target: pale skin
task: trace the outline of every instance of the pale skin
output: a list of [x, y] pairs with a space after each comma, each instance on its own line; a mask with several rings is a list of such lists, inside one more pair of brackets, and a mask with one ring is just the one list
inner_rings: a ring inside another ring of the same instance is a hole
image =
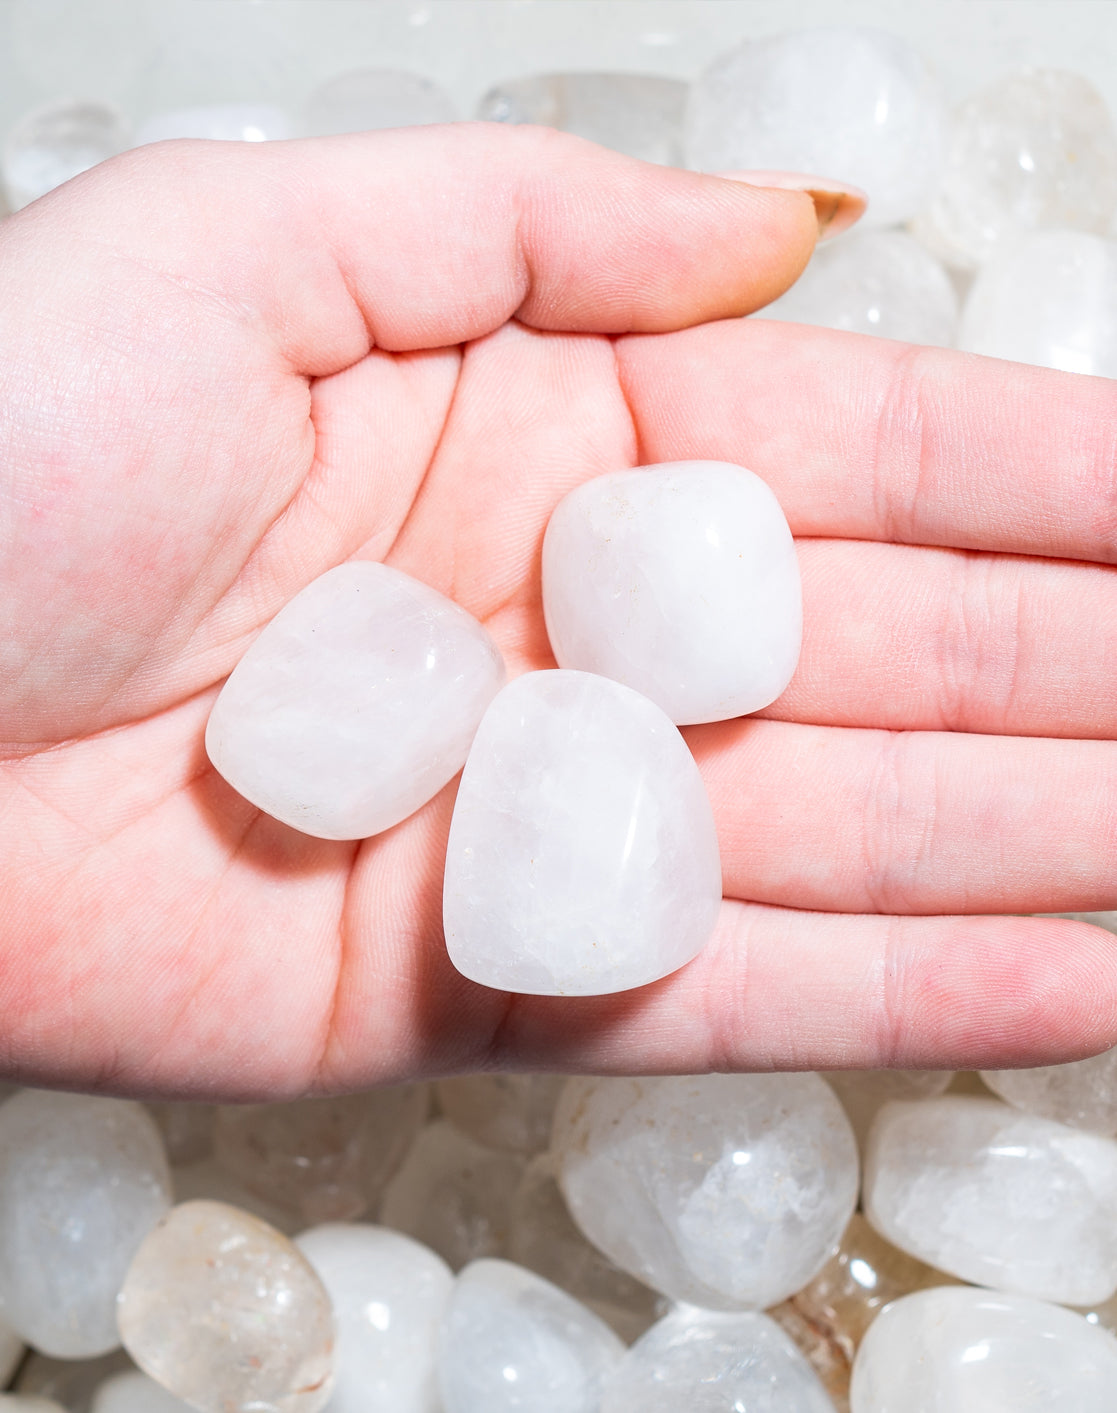
[[[16, 1081], [148, 1095], [274, 1099], [483, 1067], [601, 1072], [1042, 1064], [1117, 1044], [1117, 948], [1111, 935], [1081, 923], [996, 915], [1117, 908], [1117, 570], [1117, 397], [1110, 382], [740, 317], [771, 300], [808, 260], [818, 225], [808, 196], [647, 167], [552, 134], [468, 126], [291, 145], [183, 144], [130, 154], [48, 196], [0, 227], [0, 493], [2, 497], [0, 1071]], [[383, 559], [449, 594], [488, 625], [514, 673], [553, 665], [542, 624], [538, 553], [549, 510], [582, 479], [623, 466], [707, 457], [747, 465], [770, 482], [798, 538], [806, 601], [804, 656], [789, 690], [760, 717], [687, 730], [718, 816], [726, 898], [714, 940], [680, 973], [633, 994], [583, 999], [513, 997], [466, 982], [448, 963], [441, 938], [441, 868], [455, 785], [395, 830], [359, 844], [315, 841], [263, 816], [217, 777], [203, 753], [204, 722], [221, 682], [267, 620], [308, 581], [346, 558]]]

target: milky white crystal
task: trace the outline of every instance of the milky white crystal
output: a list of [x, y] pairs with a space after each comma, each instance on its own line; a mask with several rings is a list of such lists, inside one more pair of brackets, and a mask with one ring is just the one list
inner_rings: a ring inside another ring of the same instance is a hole
[[98, 1386], [91, 1404], [90, 1413], [190, 1413], [191, 1406], [164, 1388], [140, 1370], [132, 1369], [111, 1376]]
[[834, 1407], [810, 1365], [779, 1326], [764, 1314], [751, 1312], [716, 1312], [683, 1305], [664, 1317], [639, 1339], [608, 1378], [599, 1413], [735, 1413], [832, 1413]]
[[134, 145], [139, 146], [170, 139], [199, 139], [256, 142], [287, 139], [295, 135], [291, 119], [281, 108], [266, 104], [223, 104], [170, 110], [152, 114], [137, 128]]
[[888, 1305], [868, 1331], [855, 1362], [851, 1387], [851, 1413], [1056, 1413], [1110, 1413], [1117, 1404], [1117, 1340], [1066, 1309], [1034, 1299], [957, 1286], [920, 1291]]
[[1038, 1298], [1082, 1305], [1105, 1299], [1117, 1289], [1117, 1142], [1019, 1111], [997, 1100], [948, 1095], [919, 1102], [891, 1102], [880, 1111], [870, 1133], [862, 1201], [869, 1220], [888, 1240], [921, 1259], [964, 1280]]
[[358, 69], [335, 75], [316, 88], [305, 102], [303, 113], [303, 130], [309, 136], [325, 136], [454, 121], [457, 115], [452, 100], [437, 84], [417, 74], [393, 69]]
[[238, 791], [267, 813], [308, 834], [337, 839], [365, 838], [399, 823], [437, 793], [462, 767], [480, 717], [503, 681], [503, 661], [488, 634], [474, 618], [427, 585], [381, 563], [359, 562], [340, 566], [320, 576], [289, 602], [261, 633], [226, 682], [212, 711], [205, 743], [215, 767]]
[[510, 991], [550, 995], [597, 995], [640, 986], [671, 973], [694, 957], [711, 935], [721, 902], [721, 873], [713, 814], [696, 766], [679, 732], [657, 706], [628, 687], [582, 671], [541, 671], [520, 677], [499, 693], [482, 721], [460, 783], [448, 842], [444, 890], [444, 920], [447, 948], [455, 967], [476, 982]]
[[675, 462], [610, 473], [587, 481], [564, 497], [550, 518], [543, 549], [543, 598], [548, 635], [559, 666], [602, 674], [643, 693], [680, 724], [732, 718], [765, 707], [785, 689], [798, 661], [802, 621], [799, 569], [790, 530], [774, 494], [762, 479], [744, 468], [720, 461]]
[[129, 134], [123, 116], [111, 105], [91, 100], [67, 100], [52, 103], [29, 112], [10, 130], [3, 147], [2, 170], [9, 206], [16, 211], [82, 172], [129, 147]]
[[821, 1076], [833, 1089], [846, 1112], [858, 1141], [859, 1147], [864, 1148], [873, 1119], [884, 1104], [894, 1100], [912, 1100], [939, 1096], [946, 1090], [953, 1077], [952, 1071], [890, 1070], [842, 1071], [822, 1072]]
[[139, 1104], [117, 1100], [25, 1090], [0, 1105], [0, 1308], [6, 1321], [38, 1350], [67, 1359], [102, 1354], [120, 1344], [115, 1317], [115, 1300], [128, 1265], [141, 1241], [170, 1206], [170, 1176], [157, 1126]]
[[553, 1145], [558, 1159], [560, 1182], [573, 1216], [587, 1237], [621, 1267], [667, 1296], [711, 1309], [762, 1308], [776, 1303], [805, 1285], [833, 1252], [853, 1210], [858, 1190], [858, 1156], [852, 1131], [832, 1091], [812, 1074], [756, 1074], [628, 1079], [571, 1079], [556, 1111]]
[[249, 1214], [218, 1202], [195, 1201], [176, 1206], [144, 1240], [130, 1267], [119, 1297], [118, 1319], [122, 1341], [135, 1362], [158, 1383], [204, 1413], [225, 1413], [252, 1408], [275, 1408], [280, 1413], [317, 1413], [328, 1401], [332, 1376], [334, 1332], [330, 1301], [322, 1282], [301, 1252], [278, 1231]]
[[337, 1223], [317, 1226], [301, 1234], [295, 1241], [325, 1285], [332, 1304], [337, 1335], [334, 1387], [328, 1413], [439, 1413], [435, 1375], [435, 1349], [439, 1323], [454, 1280], [447, 1264], [430, 1249], [401, 1234], [373, 1225]]
[[886, 226], [909, 220], [930, 196], [939, 173], [944, 148], [945, 111], [939, 89], [920, 55], [898, 36], [863, 28], [820, 28], [752, 40], [717, 58], [693, 85], [687, 119], [687, 164], [706, 171], [779, 170], [817, 175], [855, 185], [868, 193], [870, 203], [861, 225]]
[[443, 1318], [437, 1364], [444, 1413], [598, 1413], [602, 1381], [624, 1354], [624, 1346], [612, 1331], [588, 1309], [541, 1277], [503, 1260], [480, 1260], [466, 1267], [456, 1280]]
[[488, 1147], [528, 1154], [544, 1151], [549, 1143], [555, 1107], [566, 1076], [545, 1074], [473, 1074], [442, 1080], [435, 1087], [443, 1114], [461, 1130]]
[[985, 1083], [996, 1093], [1015, 1107], [1071, 1126], [1112, 1136], [1117, 1135], [1117, 1047], [1085, 1060], [1047, 1067], [981, 1072]]

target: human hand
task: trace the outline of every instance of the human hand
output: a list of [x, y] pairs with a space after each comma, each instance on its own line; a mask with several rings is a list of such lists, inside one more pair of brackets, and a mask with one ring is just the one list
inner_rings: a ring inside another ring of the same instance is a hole
[[[130, 154], [32, 206], [0, 228], [0, 353], [4, 457], [3, 911], [0, 932], [2, 1056], [13, 1078], [122, 1092], [272, 1098], [486, 1065], [597, 1071], [1043, 1063], [1117, 1042], [1117, 961], [1109, 935], [1076, 923], [937, 915], [1111, 907], [1116, 702], [1106, 674], [1117, 627], [1113, 569], [1112, 397], [1107, 383], [734, 317], [764, 304], [793, 279], [810, 252], [815, 220], [808, 198], [648, 168], [551, 134], [461, 127], [255, 148], [193, 144]], [[693, 457], [739, 461], [770, 481], [803, 543], [805, 653], [793, 686], [762, 718], [688, 729], [719, 818], [727, 898], [715, 939], [685, 970], [637, 993], [574, 1000], [509, 996], [469, 983], [450, 967], [441, 940], [441, 870], [454, 786], [396, 829], [356, 845], [307, 838], [259, 814], [208, 766], [201, 735], [218, 686], [262, 625], [309, 580], [346, 557], [382, 558], [447, 593], [488, 624], [513, 672], [552, 665], [540, 612], [539, 545], [550, 509], [579, 480], [620, 466]]]

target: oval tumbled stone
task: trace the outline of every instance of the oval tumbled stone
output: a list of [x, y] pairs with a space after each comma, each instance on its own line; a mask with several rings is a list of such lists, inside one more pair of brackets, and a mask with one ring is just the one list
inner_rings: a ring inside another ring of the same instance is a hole
[[558, 504], [547, 528], [543, 552], [543, 595], [547, 630], [558, 666], [599, 673], [630, 686], [653, 700], [678, 724], [723, 720], [756, 711], [772, 702], [787, 687], [798, 661], [802, 631], [801, 589], [798, 563], [789, 527], [772, 490], [753, 472], [727, 463], [694, 460], [609, 473], [578, 486]]
[[226, 682], [211, 713], [205, 743], [213, 765], [236, 790], [270, 815], [308, 834], [329, 839], [359, 839], [381, 832], [415, 812], [461, 769], [480, 718], [504, 680], [504, 662], [485, 629], [464, 610], [425, 584], [378, 562], [358, 562], [339, 566], [316, 579], [287, 604], [258, 637]]
[[599, 995], [643, 985], [674, 971], [698, 954], [713, 929], [721, 897], [721, 871], [712, 811], [696, 766], [678, 730], [652, 702], [620, 684], [587, 673], [559, 670], [525, 674], [500, 691], [482, 720], [461, 780], [447, 848], [443, 918], [450, 959], [465, 976], [488, 986], [523, 993], [554, 995]]

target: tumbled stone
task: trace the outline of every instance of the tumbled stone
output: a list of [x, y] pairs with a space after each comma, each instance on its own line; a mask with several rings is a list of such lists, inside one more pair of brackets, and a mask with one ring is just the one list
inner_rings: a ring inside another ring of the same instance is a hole
[[747, 1074], [629, 1079], [574, 1079], [568, 1082], [556, 1112], [554, 1139], [560, 1182], [572, 1214], [586, 1236], [623, 1269], [669, 1297], [713, 1310], [760, 1308], [776, 1303], [806, 1285], [833, 1252], [854, 1208], [859, 1182], [855, 1139], [834, 1093], [812, 1074]]
[[92, 1401], [90, 1413], [190, 1413], [192, 1405], [186, 1403], [164, 1388], [140, 1370], [133, 1369], [112, 1375], [98, 1386]]
[[588, 1309], [536, 1274], [503, 1260], [479, 1260], [466, 1267], [456, 1279], [443, 1319], [437, 1359], [438, 1381], [445, 1413], [598, 1413], [603, 1380], [624, 1354], [624, 1346], [611, 1330]]
[[943, 1093], [953, 1080], [953, 1071], [890, 1070], [821, 1072], [821, 1076], [835, 1092], [851, 1123], [860, 1149], [864, 1148], [873, 1119], [884, 1104], [894, 1100], [911, 1100], [934, 1097]]
[[527, 1154], [542, 1152], [549, 1144], [555, 1106], [566, 1076], [545, 1074], [473, 1074], [440, 1081], [435, 1088], [443, 1114], [460, 1129], [487, 1147]]
[[1016, 1108], [1056, 1120], [1069, 1126], [1112, 1136], [1117, 1135], [1117, 1047], [1085, 1060], [1046, 1067], [981, 1072], [985, 1083], [998, 1095]]
[[1117, 1288], [1117, 1142], [1016, 1110], [998, 1100], [949, 1095], [916, 1103], [898, 1102], [885, 1105], [876, 1118], [867, 1148], [863, 1203], [867, 1218], [882, 1235], [907, 1252], [962, 1279], [1006, 1291], [1079, 1305], [1108, 1298]]
[[908, 221], [931, 196], [942, 162], [946, 116], [939, 89], [920, 55], [902, 39], [881, 31], [854, 27], [805, 30], [752, 40], [717, 58], [693, 85], [686, 124], [688, 165], [707, 171], [776, 170], [813, 174], [850, 183], [868, 193], [869, 203], [862, 225], [886, 226]]
[[325, 1224], [302, 1233], [295, 1242], [322, 1279], [332, 1304], [337, 1335], [334, 1387], [328, 1413], [433, 1413], [437, 1406], [435, 1351], [439, 1325], [454, 1279], [447, 1264], [432, 1251], [404, 1235], [379, 1227], [361, 1224]]
[[515, 124], [539, 124], [562, 130], [642, 160], [675, 166], [682, 166], [682, 126], [689, 85], [668, 77], [621, 73], [574, 72], [536, 75], [502, 82], [485, 94], [478, 111], [479, 119]]
[[140, 1104], [118, 1100], [25, 1090], [0, 1105], [0, 1309], [4, 1318], [26, 1341], [47, 1354], [70, 1359], [106, 1353], [120, 1343], [115, 1320], [115, 1300], [129, 1263], [143, 1238], [170, 1206], [170, 1175], [157, 1127]]
[[696, 461], [665, 464], [609, 473], [587, 481], [564, 497], [551, 516], [543, 547], [543, 598], [548, 636], [559, 667], [597, 673], [621, 682], [655, 701], [678, 725], [727, 719], [758, 710], [773, 701], [789, 683], [800, 653], [802, 616], [799, 568], [790, 530], [774, 494], [762, 479], [744, 468], [721, 462]]
[[170, 139], [194, 139], [257, 142], [288, 139], [295, 135], [291, 119], [283, 109], [268, 104], [225, 104], [171, 110], [152, 114], [137, 128], [134, 145], [139, 146]]
[[3, 179], [9, 206], [14, 212], [80, 173], [125, 150], [129, 145], [129, 135], [123, 116], [113, 106], [91, 100], [67, 100], [48, 104], [27, 114], [10, 130], [4, 144], [2, 162]]
[[267, 813], [306, 833], [337, 840], [367, 837], [400, 822], [437, 793], [462, 768], [479, 719], [504, 679], [503, 661], [490, 637], [476, 620], [427, 585], [381, 563], [361, 562], [342, 565], [320, 576], [288, 603], [260, 634], [226, 682], [211, 713], [205, 740], [211, 761], [235, 789]]
[[853, 1413], [1049, 1413], [1111, 1413], [1117, 1398], [1117, 1340], [1065, 1309], [1033, 1299], [962, 1287], [929, 1289], [905, 1297], [886, 1307], [867, 1334], [855, 1361], [851, 1388]]
[[469, 979], [503, 990], [544, 995], [593, 995], [623, 990], [656, 981], [690, 961], [709, 940], [721, 903], [721, 870], [712, 810], [693, 758], [677, 729], [655, 704], [621, 684], [581, 671], [540, 671], [521, 676], [502, 691], [483, 718], [460, 783], [448, 841], [444, 889], [444, 927], [450, 960]]
[[252, 1406], [274, 1407], [282, 1413], [318, 1413], [330, 1396], [334, 1333], [329, 1296], [307, 1259], [281, 1233], [247, 1213], [217, 1202], [195, 1201], [175, 1207], [145, 1239], [130, 1266], [119, 1297], [118, 1319], [123, 1344], [137, 1364], [162, 1386], [204, 1413], [223, 1413]]
[[303, 132], [309, 136], [323, 136], [451, 122], [457, 117], [452, 99], [436, 84], [422, 76], [402, 70], [369, 68], [349, 71], [330, 77], [310, 94], [303, 108]]

